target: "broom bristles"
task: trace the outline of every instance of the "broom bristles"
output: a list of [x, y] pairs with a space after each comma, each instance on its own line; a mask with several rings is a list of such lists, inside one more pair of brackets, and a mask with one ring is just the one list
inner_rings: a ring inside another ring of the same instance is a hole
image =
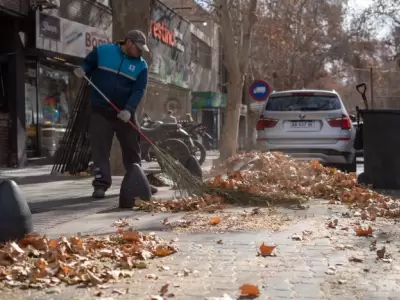
[[[156, 156], [162, 170], [171, 180], [176, 186], [178, 191], [183, 195], [191, 196], [214, 195], [222, 197], [231, 204], [252, 204], [270, 206], [278, 204], [280, 199], [277, 198], [270, 195], [263, 195], [253, 194], [247, 191], [236, 189], [229, 189], [218, 187], [214, 187], [205, 183], [199, 178], [195, 176], [178, 161], [166, 152], [157, 147], [154, 147]], [[305, 200], [294, 197], [286, 200], [286, 204], [299, 204]]]
[[156, 156], [161, 168], [166, 175], [170, 178], [172, 182], [176, 185], [177, 189], [182, 195], [186, 193], [188, 197], [189, 196], [200, 195], [204, 193], [206, 187], [202, 180], [194, 175], [178, 161], [166, 152], [157, 147], [154, 147], [155, 152]]

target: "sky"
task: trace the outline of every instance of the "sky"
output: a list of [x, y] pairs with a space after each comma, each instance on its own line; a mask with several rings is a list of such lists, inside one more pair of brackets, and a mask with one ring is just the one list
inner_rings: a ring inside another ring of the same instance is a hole
[[372, 5], [372, 0], [350, 0], [349, 2], [351, 6], [355, 8], [356, 9], [362, 9], [368, 7], [371, 3]]
[[[349, 0], [349, 3], [350, 7], [354, 9], [354, 12], [359, 12], [366, 8], [373, 3], [373, 0]], [[390, 26], [388, 25], [381, 28], [379, 29], [381, 29], [378, 34], [378, 37], [383, 37], [389, 33], [390, 33]]]

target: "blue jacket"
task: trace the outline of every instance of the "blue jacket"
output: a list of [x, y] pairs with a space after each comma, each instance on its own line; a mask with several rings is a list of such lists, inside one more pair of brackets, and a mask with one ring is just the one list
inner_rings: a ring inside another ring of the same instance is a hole
[[[142, 57], [134, 58], [125, 55], [118, 44], [102, 44], [89, 53], [84, 60], [82, 67], [88, 77], [92, 77], [92, 82], [121, 110], [125, 109], [134, 114], [144, 94], [147, 85], [148, 77], [147, 63]], [[91, 100], [92, 106], [106, 108], [113, 111], [113, 109], [102, 97], [95, 89], [92, 89]]]

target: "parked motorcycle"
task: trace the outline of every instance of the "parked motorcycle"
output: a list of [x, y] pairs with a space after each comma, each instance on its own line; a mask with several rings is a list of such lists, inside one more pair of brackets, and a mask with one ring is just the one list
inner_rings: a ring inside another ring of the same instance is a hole
[[[205, 161], [206, 154], [206, 150], [211, 150], [213, 145], [213, 141], [214, 141], [211, 135], [207, 133], [206, 129], [208, 129], [201, 123], [187, 122], [183, 122], [181, 123], [183, 127], [189, 134], [192, 138], [198, 151], [200, 152], [200, 157], [202, 157]], [[199, 142], [198, 140], [199, 136], [203, 142]]]
[[[172, 156], [180, 161], [186, 162], [188, 156], [192, 155], [195, 147], [192, 139], [187, 132], [183, 130], [181, 125], [170, 123], [164, 123], [160, 121], [154, 121], [145, 113], [143, 120], [140, 125], [142, 132], [159, 147], [163, 149], [170, 149]], [[143, 141], [141, 142], [142, 158], [143, 160], [150, 161], [156, 159], [154, 152], [147, 142]]]

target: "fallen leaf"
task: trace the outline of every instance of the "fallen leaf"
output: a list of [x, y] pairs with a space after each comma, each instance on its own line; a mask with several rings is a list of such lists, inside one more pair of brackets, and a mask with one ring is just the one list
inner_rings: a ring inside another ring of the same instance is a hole
[[127, 289], [115, 289], [111, 292], [114, 294], [123, 295], [127, 294], [129, 290]]
[[292, 240], [301, 241], [303, 240], [303, 237], [300, 235], [296, 234], [292, 236]]
[[93, 273], [91, 271], [87, 270], [87, 274], [89, 275], [90, 281], [93, 285], [98, 285], [102, 283], [103, 281], [97, 276]]
[[161, 246], [157, 246], [153, 253], [157, 256], [160, 257], [168, 256], [174, 253], [175, 251], [176, 250], [169, 246], [159, 245]]
[[386, 248], [384, 245], [382, 248], [376, 251], [377, 255], [378, 260], [379, 259], [381, 259], [385, 258]]
[[242, 296], [258, 297], [260, 294], [260, 292], [257, 286], [255, 285], [248, 284], [244, 284], [240, 287], [241, 295]]
[[221, 218], [219, 217], [214, 217], [210, 219], [209, 222], [211, 225], [216, 225], [220, 223], [221, 222]]
[[356, 228], [355, 231], [357, 236], [371, 236], [373, 232], [373, 230], [371, 226], [368, 226], [368, 228], [364, 228], [360, 226], [361, 227]]
[[351, 262], [355, 262], [359, 263], [363, 262], [363, 259], [356, 257], [352, 256], [354, 257], [350, 257], [349, 260]]
[[276, 245], [265, 245], [264, 241], [260, 246], [259, 248], [260, 252], [260, 255], [263, 256], [271, 256], [272, 254], [272, 253], [276, 247]]
[[147, 274], [146, 273], [145, 278], [150, 279], [159, 279], [157, 278], [159, 277], [154, 274]]
[[161, 287], [160, 291], [160, 294], [163, 295], [168, 293], [169, 284], [165, 284]]
[[123, 239], [125, 239], [127, 241], [137, 242], [141, 240], [141, 237], [139, 233], [134, 231], [124, 231], [123, 234]]

